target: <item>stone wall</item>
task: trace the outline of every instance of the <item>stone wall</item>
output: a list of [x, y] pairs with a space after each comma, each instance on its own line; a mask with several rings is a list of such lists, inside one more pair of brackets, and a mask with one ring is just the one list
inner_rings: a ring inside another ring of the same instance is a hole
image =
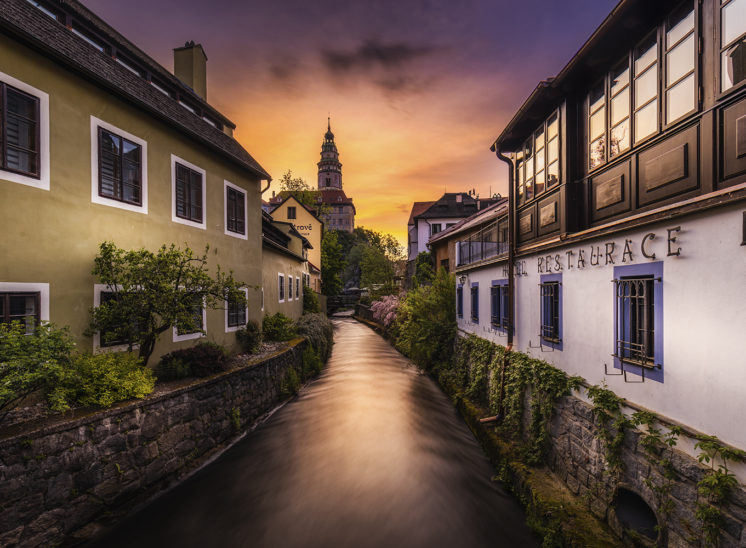
[[[560, 399], [555, 406], [555, 413], [550, 425], [550, 446], [548, 462], [553, 471], [559, 476], [573, 493], [587, 500], [591, 511], [597, 517], [608, 522], [619, 536], [623, 536], [623, 529], [609, 501], [613, 499], [615, 490], [620, 487], [630, 490], [640, 496], [655, 513], [661, 524], [661, 498], [652, 487], [661, 486], [664, 481], [661, 468], [651, 461], [640, 443], [641, 432], [633, 428], [627, 428], [621, 452], [621, 458], [624, 464], [620, 478], [614, 480], [602, 472], [606, 469], [604, 448], [597, 436], [598, 430], [593, 418], [592, 407], [577, 397], [569, 396]], [[700, 546], [699, 523], [695, 516], [697, 500], [697, 482], [701, 480], [707, 469], [692, 457], [676, 449], [668, 449], [662, 456], [669, 459], [676, 477], [668, 493], [672, 504], [665, 532], [658, 545], [673, 547]], [[742, 486], [733, 492], [730, 502], [724, 509], [724, 522], [721, 530], [720, 547], [746, 546], [746, 493]]]
[[286, 397], [283, 383], [289, 368], [295, 368], [300, 377], [305, 339], [291, 342], [291, 347], [258, 363], [195, 381], [186, 386], [140, 400], [121, 404], [116, 407], [34, 430], [0, 440], [0, 547], [58, 544], [65, 539], [85, 538], [94, 532], [89, 524], [99, 516], [129, 508], [175, 483], [203, 463]]

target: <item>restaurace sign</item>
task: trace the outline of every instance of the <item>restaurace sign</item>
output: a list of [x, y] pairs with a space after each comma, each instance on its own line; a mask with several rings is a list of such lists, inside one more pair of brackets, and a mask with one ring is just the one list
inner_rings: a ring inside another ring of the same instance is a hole
[[[615, 241], [607, 242], [602, 245], [592, 245], [588, 248], [582, 248], [566, 251], [562, 253], [552, 254], [537, 257], [537, 269], [539, 273], [548, 273], [574, 269], [583, 269], [589, 266], [601, 266], [633, 263], [639, 255], [649, 260], [656, 260], [656, 254], [654, 241], [660, 237], [651, 231], [643, 237], [641, 241], [637, 243], [630, 239], [625, 239], [623, 246], [617, 245]], [[677, 235], [682, 228], [678, 226], [667, 229], [666, 244], [667, 256], [680, 256], [682, 249], [677, 244]]]

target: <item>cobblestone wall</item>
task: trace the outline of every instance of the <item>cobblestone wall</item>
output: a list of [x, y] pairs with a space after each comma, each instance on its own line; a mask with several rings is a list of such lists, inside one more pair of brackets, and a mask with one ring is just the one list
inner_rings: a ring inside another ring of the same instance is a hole
[[78, 531], [102, 513], [144, 500], [172, 484], [197, 467], [238, 434], [281, 401], [284, 396], [282, 385], [286, 373], [292, 366], [300, 373], [305, 341], [299, 341], [287, 350], [260, 363], [202, 380], [164, 394], [133, 402], [66, 422], [0, 440], [0, 547], [31, 546], [57, 544], [74, 533], [84, 537], [92, 531]]
[[[550, 442], [549, 465], [556, 472], [573, 493], [586, 499], [593, 514], [609, 523], [621, 537], [622, 530], [614, 512], [608, 503], [618, 486], [636, 492], [660, 518], [658, 496], [651, 487], [660, 486], [664, 480], [660, 469], [648, 457], [640, 443], [640, 432], [632, 427], [626, 431], [621, 453], [624, 464], [619, 483], [601, 473], [606, 468], [603, 447], [596, 436], [597, 428], [594, 424], [591, 406], [576, 397], [571, 396], [559, 399], [550, 427]], [[707, 469], [692, 457], [678, 450], [666, 450], [676, 476], [669, 493], [672, 506], [666, 533], [660, 544], [672, 547], [687, 547], [699, 545], [699, 524], [695, 516], [697, 497], [697, 482], [701, 480]], [[742, 487], [732, 494], [730, 503], [724, 508], [724, 523], [721, 531], [720, 548], [746, 546], [746, 493]]]

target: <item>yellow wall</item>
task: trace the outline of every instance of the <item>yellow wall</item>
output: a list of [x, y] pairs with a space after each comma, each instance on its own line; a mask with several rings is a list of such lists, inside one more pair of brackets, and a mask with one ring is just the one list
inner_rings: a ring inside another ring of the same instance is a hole
[[[321, 268], [321, 243], [323, 228], [323, 224], [310, 213], [293, 197], [289, 197], [286, 201], [271, 213], [274, 220], [279, 221], [289, 222], [293, 224], [294, 228], [310, 242], [313, 248], [308, 250], [308, 260], [318, 268]], [[287, 207], [296, 207], [296, 219], [289, 219], [287, 215]]]
[[[57, 324], [70, 326], [81, 350], [92, 350], [92, 339], [82, 335], [89, 322], [95, 283], [91, 270], [99, 243], [108, 240], [123, 248], [146, 248], [154, 251], [163, 244], [188, 245], [198, 253], [210, 244], [209, 265], [212, 270], [219, 264], [225, 270], [232, 269], [237, 279], [254, 288], [249, 290], [249, 319], [261, 319], [261, 219], [260, 182], [256, 177], [180, 133], [5, 36], [0, 36], [0, 71], [49, 94], [50, 162], [50, 187], [48, 191], [11, 182], [0, 171], [0, 226], [2, 233], [0, 256], [0, 282], [25, 282], [50, 283], [50, 320]], [[91, 150], [91, 115], [147, 141], [148, 213], [144, 214], [92, 203]], [[206, 230], [172, 222], [171, 157], [172, 153], [206, 170]], [[247, 239], [238, 239], [224, 234], [224, 179], [247, 191]], [[236, 350], [234, 333], [225, 333], [224, 310], [208, 310], [207, 315], [207, 338]], [[173, 343], [171, 332], [161, 335], [154, 358], [169, 350], [190, 345], [195, 341]]]
[[[264, 244], [263, 253], [263, 280], [264, 302], [264, 315], [270, 315], [280, 312], [291, 318], [296, 319], [302, 315], [303, 307], [302, 293], [303, 289], [302, 275], [304, 271], [304, 263]], [[283, 303], [279, 299], [279, 274], [284, 275], [284, 285], [285, 291]], [[292, 299], [288, 299], [288, 276], [293, 276]], [[297, 294], [296, 287], [300, 287], [301, 293]], [[300, 283], [296, 284], [296, 279], [301, 279]]]

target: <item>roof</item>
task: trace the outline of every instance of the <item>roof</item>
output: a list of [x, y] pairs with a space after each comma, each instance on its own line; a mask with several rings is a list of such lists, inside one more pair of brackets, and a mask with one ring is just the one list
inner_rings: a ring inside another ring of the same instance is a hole
[[270, 202], [262, 202], [270, 206], [272, 212], [283, 205], [289, 200], [292, 199], [314, 217], [318, 221], [323, 225], [323, 221], [318, 216], [316, 211], [302, 203], [289, 191], [282, 191], [280, 194], [270, 200]]
[[678, 0], [658, 0], [654, 2], [647, 0], [621, 0], [556, 77], [540, 82], [525, 101], [491, 146], [491, 150], [513, 151], [520, 147], [527, 136], [550, 115], [564, 97], [577, 92], [585, 93], [593, 82], [610, 69], [612, 65], [621, 59], [620, 52], [630, 49], [640, 40], [674, 7]]
[[421, 213], [412, 216], [412, 220], [421, 219], [448, 218], [463, 218], [468, 217], [480, 210], [494, 203], [495, 199], [492, 198], [484, 199], [475, 198], [466, 193], [445, 193], [442, 197], [432, 204]]
[[428, 244], [446, 239], [459, 233], [467, 231], [479, 225], [493, 220], [508, 214], [508, 198], [503, 198], [469, 217], [460, 221], [454, 225], [434, 235], [429, 239]]
[[[347, 196], [343, 190], [339, 189], [324, 189], [322, 190], [309, 190], [303, 192], [309, 192], [317, 203], [327, 205], [348, 205], [352, 206], [354, 214], [356, 211], [352, 198]], [[292, 195], [292, 191], [281, 191], [274, 197], [270, 199], [270, 204], [281, 204], [290, 195]]]
[[[233, 138], [180, 105], [175, 98], [166, 95], [155, 88], [144, 78], [121, 65], [110, 55], [102, 52], [59, 22], [46, 14], [26, 0], [3, 0], [0, 16], [0, 29], [54, 61], [148, 113], [216, 152], [261, 179], [272, 179], [269, 175], [249, 153]], [[236, 126], [174, 76], [76, 0], [57, 0], [56, 5], [72, 14], [75, 20], [92, 29], [95, 34], [108, 41], [155, 75], [179, 90], [179, 94], [230, 127]]]
[[414, 225], [414, 218], [422, 213], [427, 210], [427, 209], [436, 202], [430, 201], [424, 202], [414, 202], [412, 208], [408, 222], [408, 226], [410, 225]]

